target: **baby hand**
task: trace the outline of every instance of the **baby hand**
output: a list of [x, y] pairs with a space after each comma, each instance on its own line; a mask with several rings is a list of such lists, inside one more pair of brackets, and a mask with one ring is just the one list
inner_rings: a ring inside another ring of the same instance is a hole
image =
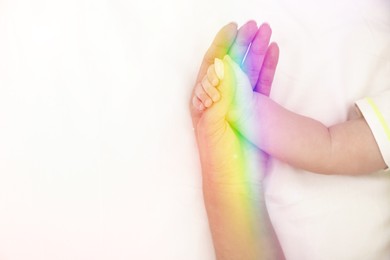
[[202, 111], [207, 108], [211, 107], [214, 102], [218, 102], [220, 100], [221, 96], [217, 88], [224, 75], [224, 65], [221, 59], [215, 58], [215, 63], [208, 67], [207, 73], [199, 84], [195, 87], [195, 95], [193, 99], [193, 104], [198, 110]]
[[[195, 96], [193, 100], [193, 104], [198, 110], [203, 111], [207, 109], [218, 109], [220, 116], [224, 116], [229, 122], [234, 123], [247, 113], [248, 113], [252, 103], [253, 91], [248, 77], [237, 64], [232, 61], [230, 57], [226, 55], [223, 60], [221, 60], [216, 58], [214, 64], [209, 67], [206, 75], [198, 85], [195, 90]], [[214, 103], [219, 103], [217, 107]]]

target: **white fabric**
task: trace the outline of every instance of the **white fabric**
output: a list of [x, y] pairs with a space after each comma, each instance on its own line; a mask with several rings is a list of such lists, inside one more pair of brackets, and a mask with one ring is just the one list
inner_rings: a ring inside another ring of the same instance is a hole
[[[315, 118], [328, 125], [346, 121], [349, 109], [353, 107], [355, 101], [368, 96], [380, 93], [389, 88], [390, 76], [390, 6], [388, 1], [334, 1], [286, 1], [282, 5], [288, 10], [282, 26], [274, 27], [274, 31], [283, 30], [283, 37], [281, 43], [281, 62], [271, 96], [285, 106], [296, 112]], [[390, 259], [390, 176], [381, 172], [363, 177], [327, 176], [314, 174], [295, 169], [277, 161], [273, 161], [273, 167], [266, 180], [266, 195], [268, 208], [276, 230], [288, 259], [300, 260], [305, 259], [334, 259], [339, 260]]]
[[[64, 259], [170, 259], [214, 259], [202, 198], [199, 162], [188, 110], [188, 100], [201, 59], [211, 40], [222, 25], [232, 20], [241, 23], [252, 18], [259, 22], [268, 21], [274, 30], [273, 38], [281, 47], [280, 63], [271, 97], [293, 111], [313, 117], [329, 125], [345, 120], [348, 109], [355, 100], [378, 93], [388, 88], [389, 76], [389, 2], [384, 0], [273, 1], [175, 0], [158, 1], [98, 0], [1, 0], [0, 8], [0, 259], [14, 260], [37, 259], [43, 260]], [[281, 243], [288, 259], [307, 260], [389, 259], [390, 254], [390, 177], [381, 173], [363, 177], [322, 176], [296, 170], [280, 162], [272, 161], [272, 169], [265, 181], [267, 205]]]
[[[371, 130], [374, 136], [386, 165], [389, 167], [390, 163], [390, 89], [384, 92], [379, 94], [374, 97], [368, 97], [357, 101], [356, 104], [363, 115]], [[390, 87], [390, 81], [389, 84]]]

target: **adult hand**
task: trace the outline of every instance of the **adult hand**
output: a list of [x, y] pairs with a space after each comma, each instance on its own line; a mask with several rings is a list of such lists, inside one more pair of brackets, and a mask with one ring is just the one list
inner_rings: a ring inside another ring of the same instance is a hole
[[[198, 144], [202, 167], [204, 199], [215, 249], [217, 259], [284, 259], [266, 211], [265, 203], [262, 192], [261, 177], [265, 170], [265, 155], [234, 130], [223, 117], [210, 121], [208, 111], [200, 111], [196, 109], [196, 102], [200, 102], [193, 93], [191, 103], [191, 114]], [[249, 77], [254, 90], [268, 96], [270, 92], [278, 60], [279, 52], [278, 46], [273, 43], [269, 45], [272, 30], [266, 23], [258, 28], [255, 22], [250, 21], [237, 30], [237, 26], [232, 23], [227, 25], [220, 30], [204, 57], [197, 79], [197, 85], [205, 75], [210, 65], [214, 63], [214, 58], [223, 58], [227, 53], [239, 64]]]
[[[222, 59], [228, 53], [236, 63], [241, 64], [242, 69], [248, 76], [254, 90], [267, 96], [269, 96], [277, 65], [279, 56], [279, 49], [276, 43], [269, 44], [272, 32], [268, 24], [263, 24], [258, 28], [255, 21], [249, 21], [238, 30], [236, 23], [230, 23], [223, 27], [217, 34], [211, 45], [204, 56], [197, 78], [196, 84], [200, 84], [201, 80], [207, 72], [208, 67], [214, 63], [214, 59], [218, 58]], [[260, 181], [265, 171], [264, 167], [267, 159], [267, 155], [263, 153], [244, 139], [240, 138], [247, 157], [263, 167], [253, 172], [251, 179], [255, 182], [260, 178]], [[196, 97], [193, 92], [191, 97], [190, 108], [194, 129], [199, 142], [198, 130], [206, 126], [198, 123], [204, 113], [195, 108], [192, 102], [201, 102]]]

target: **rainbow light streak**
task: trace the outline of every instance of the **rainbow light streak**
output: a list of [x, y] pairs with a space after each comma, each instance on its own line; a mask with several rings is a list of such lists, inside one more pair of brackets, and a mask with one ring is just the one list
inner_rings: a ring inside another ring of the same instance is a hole
[[260, 177], [264, 168], [261, 164], [263, 154], [258, 151], [239, 133], [235, 129], [250, 129], [251, 125], [239, 125], [234, 127], [228, 122], [229, 114], [240, 112], [242, 107], [247, 107], [248, 97], [244, 98], [236, 96], [241, 94], [249, 93], [251, 98], [253, 91], [247, 78], [250, 90], [242, 92], [236, 88], [243, 87], [241, 83], [236, 81], [243, 79], [234, 75], [236, 71], [232, 67], [230, 58], [225, 57], [223, 61], [216, 59], [215, 64], [216, 73], [221, 80], [218, 87], [222, 99], [205, 111], [199, 124], [198, 141], [200, 146], [206, 207], [214, 241], [216, 247], [229, 249], [230, 245], [235, 245], [234, 251], [230, 252], [231, 259], [261, 259], [271, 253], [262, 251], [268, 243], [269, 227], [264, 224], [264, 219], [268, 219], [264, 206]]

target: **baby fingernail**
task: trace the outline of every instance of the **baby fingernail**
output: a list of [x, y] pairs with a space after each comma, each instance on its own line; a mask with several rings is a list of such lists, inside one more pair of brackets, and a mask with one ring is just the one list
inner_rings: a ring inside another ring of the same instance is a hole
[[212, 101], [208, 99], [208, 100], [205, 101], [205, 105], [206, 107], [210, 107], [212, 105]]
[[203, 104], [199, 104], [198, 110], [199, 109], [201, 111], [205, 109], [204, 105]]
[[215, 67], [215, 71], [219, 79], [223, 79], [224, 75], [224, 64], [222, 60], [217, 58], [216, 57], [214, 63]]

